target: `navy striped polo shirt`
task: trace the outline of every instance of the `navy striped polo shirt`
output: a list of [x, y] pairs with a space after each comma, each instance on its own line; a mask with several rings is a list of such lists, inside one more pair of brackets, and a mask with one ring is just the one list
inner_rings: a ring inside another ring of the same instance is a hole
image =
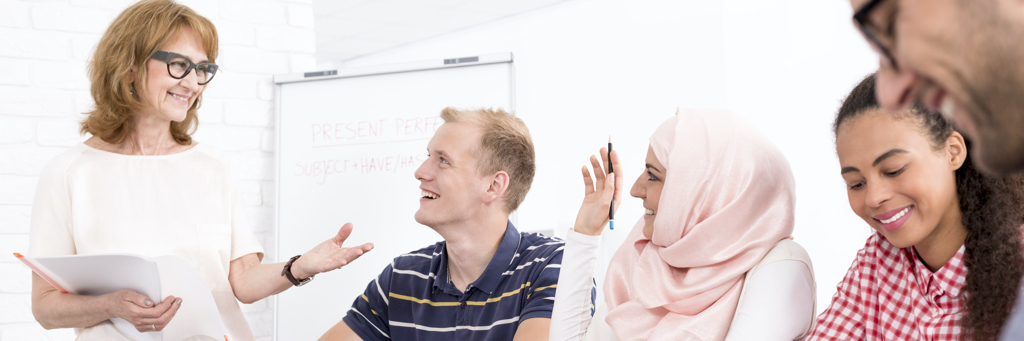
[[563, 241], [534, 233], [521, 233], [509, 222], [501, 243], [482, 275], [462, 294], [448, 279], [446, 243], [442, 241], [428, 247], [396, 257], [375, 280], [371, 281], [362, 295], [356, 299], [343, 321], [364, 340], [512, 340], [521, 321], [534, 317], [550, 318], [564, 245]]

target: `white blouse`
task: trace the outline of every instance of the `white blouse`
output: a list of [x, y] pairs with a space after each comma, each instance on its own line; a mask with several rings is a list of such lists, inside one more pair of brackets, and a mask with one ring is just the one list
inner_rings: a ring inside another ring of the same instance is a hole
[[[809, 258], [804, 250], [793, 241], [787, 239], [780, 242], [747, 274], [739, 304], [725, 340], [776, 340], [781, 341], [800, 340], [808, 334], [812, 327], [815, 315], [815, 286]], [[613, 341], [618, 340], [605, 319], [608, 307], [603, 303], [599, 303], [591, 319], [590, 291], [600, 243], [600, 236], [591, 236], [578, 233], [570, 229], [567, 236], [553, 310], [549, 337], [550, 341]]]
[[[200, 143], [178, 154], [153, 156], [124, 155], [95, 149], [82, 143], [51, 160], [41, 173], [33, 206], [28, 254], [32, 256], [108, 253], [130, 253], [149, 257], [172, 255], [180, 257], [196, 268], [209, 286], [231, 340], [252, 340], [253, 336], [228, 282], [229, 262], [242, 256], [256, 252], [262, 260], [263, 249], [251, 231], [223, 153]], [[79, 340], [129, 340], [107, 320], [95, 326], [76, 330]]]

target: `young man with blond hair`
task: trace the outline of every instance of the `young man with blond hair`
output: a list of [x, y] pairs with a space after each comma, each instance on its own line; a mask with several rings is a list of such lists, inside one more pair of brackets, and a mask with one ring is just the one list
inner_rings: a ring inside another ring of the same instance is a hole
[[526, 197], [534, 175], [534, 150], [529, 131], [521, 120], [499, 109], [464, 110], [445, 108], [440, 115], [444, 122], [427, 145], [428, 158], [414, 174], [421, 183], [420, 209], [415, 213], [416, 221], [437, 231], [445, 239], [433, 245], [396, 257], [354, 302], [345, 318], [325, 334], [320, 340], [547, 340], [562, 252], [563, 242], [539, 234], [519, 232], [507, 218]]

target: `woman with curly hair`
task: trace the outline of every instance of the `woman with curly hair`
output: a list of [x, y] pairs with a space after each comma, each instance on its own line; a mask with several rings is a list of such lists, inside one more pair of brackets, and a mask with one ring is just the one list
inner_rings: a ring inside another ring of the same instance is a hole
[[1024, 178], [1017, 176], [999, 178], [983, 175], [973, 165], [968, 154], [970, 143], [943, 118], [917, 106], [895, 113], [880, 109], [875, 97], [874, 78], [872, 74], [860, 83], [845, 100], [834, 122], [837, 151], [852, 210], [876, 231], [867, 241], [840, 284], [829, 308], [818, 317], [816, 328], [808, 340], [995, 340], [1012, 307], [1024, 266], [1021, 247], [1021, 225], [1024, 221]]

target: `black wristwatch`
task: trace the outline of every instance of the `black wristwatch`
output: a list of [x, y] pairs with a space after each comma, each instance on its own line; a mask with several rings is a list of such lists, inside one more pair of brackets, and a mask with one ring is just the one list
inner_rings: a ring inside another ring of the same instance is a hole
[[306, 284], [312, 280], [316, 276], [310, 276], [306, 278], [300, 280], [295, 278], [292, 274], [290, 270], [292, 265], [301, 255], [296, 255], [289, 260], [284, 266], [281, 275], [285, 277], [295, 286], [301, 286]]

